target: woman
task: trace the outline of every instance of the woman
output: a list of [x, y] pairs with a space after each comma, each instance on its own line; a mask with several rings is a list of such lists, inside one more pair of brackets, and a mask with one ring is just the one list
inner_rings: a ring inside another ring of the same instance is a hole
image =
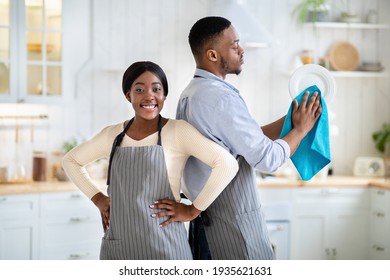
[[[134, 109], [135, 117], [128, 121], [106, 127], [90, 140], [78, 146], [64, 156], [63, 165], [68, 176], [92, 201], [100, 210], [104, 232], [100, 255], [100, 259], [193, 259], [187, 239], [187, 234], [183, 222], [192, 220], [208, 207], [211, 203], [222, 191], [235, 175], [238, 169], [237, 161], [223, 148], [204, 137], [195, 129], [185, 121], [162, 118], [160, 114], [168, 92], [167, 79], [162, 69], [154, 63], [146, 61], [133, 63], [124, 73], [122, 84], [123, 93]], [[212, 167], [212, 172], [203, 188], [191, 205], [180, 203], [180, 181], [186, 161], [192, 155]], [[90, 179], [84, 166], [103, 157], [110, 157], [107, 185], [108, 196], [104, 195]]]

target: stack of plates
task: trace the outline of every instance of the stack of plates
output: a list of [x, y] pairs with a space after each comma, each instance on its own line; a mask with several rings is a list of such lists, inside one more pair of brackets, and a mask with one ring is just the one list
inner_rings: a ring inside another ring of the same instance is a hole
[[376, 63], [371, 63], [365, 62], [361, 65], [360, 69], [363, 71], [378, 72], [379, 72], [383, 70], [384, 68], [380, 62]]
[[350, 13], [343, 12], [342, 14], [341, 12], [340, 20], [341, 22], [350, 23], [357, 23], [361, 21], [358, 15], [354, 14], [350, 14]]

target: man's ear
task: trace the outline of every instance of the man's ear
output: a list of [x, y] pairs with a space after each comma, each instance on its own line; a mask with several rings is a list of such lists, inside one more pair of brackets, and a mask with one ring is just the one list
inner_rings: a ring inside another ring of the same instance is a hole
[[213, 62], [217, 61], [217, 56], [218, 56], [216, 51], [212, 49], [210, 49], [206, 51], [206, 53], [207, 59]]

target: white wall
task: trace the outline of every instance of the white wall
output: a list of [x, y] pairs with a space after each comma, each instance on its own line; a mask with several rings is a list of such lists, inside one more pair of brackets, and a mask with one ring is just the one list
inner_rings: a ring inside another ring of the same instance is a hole
[[[196, 20], [209, 14], [217, 0], [195, 0], [191, 1], [175, 0], [90, 0], [72, 1], [74, 15], [67, 19], [73, 34], [64, 34], [64, 45], [67, 35], [71, 49], [66, 58], [72, 60], [69, 71], [64, 73], [64, 77], [69, 83], [65, 88], [68, 97], [65, 101], [61, 110], [55, 110], [58, 117], [56, 123], [50, 126], [59, 128], [50, 132], [61, 136], [61, 141], [74, 136], [80, 139], [89, 138], [105, 126], [132, 117], [131, 105], [125, 100], [121, 91], [122, 74], [131, 63], [138, 60], [150, 60], [156, 62], [166, 71], [169, 81], [170, 91], [163, 113], [167, 117], [174, 118], [176, 103], [181, 92], [193, 75], [195, 65], [187, 41], [189, 29]], [[383, 58], [383, 63], [390, 68], [390, 58], [388, 48], [390, 41], [389, 30], [372, 31], [348, 30], [318, 30], [314, 34], [312, 29], [298, 26], [292, 16], [292, 12], [299, 0], [241, 0], [255, 16], [270, 32], [276, 43], [269, 49], [246, 49], [243, 71], [238, 77], [230, 76], [228, 80], [239, 88], [251, 112], [261, 126], [286, 114], [291, 101], [288, 92], [289, 73], [293, 58], [303, 49], [313, 49], [317, 58], [325, 55], [332, 44], [342, 39], [352, 42], [359, 50], [362, 60], [367, 60]], [[390, 83], [388, 78], [336, 78], [337, 88], [337, 96], [328, 108], [337, 116], [331, 123], [339, 128], [339, 135], [331, 138], [333, 163], [335, 174], [352, 174], [353, 160], [360, 155], [379, 155], [371, 138], [372, 132], [379, 129], [385, 121], [390, 122]], [[367, 1], [361, 0], [347, 0], [343, 1], [331, 0], [332, 8], [332, 17], [336, 19], [345, 2], [346, 8], [363, 16], [371, 8], [378, 9], [380, 23], [390, 23], [390, 1], [384, 0]], [[52, 136], [52, 147], [60, 145], [60, 137]]]

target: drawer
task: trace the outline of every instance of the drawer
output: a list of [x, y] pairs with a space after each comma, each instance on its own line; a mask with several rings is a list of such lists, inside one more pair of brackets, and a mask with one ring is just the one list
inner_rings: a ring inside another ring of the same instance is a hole
[[320, 203], [324, 202], [341, 203], [350, 203], [355, 204], [359, 206], [370, 206], [370, 197], [368, 188], [358, 187], [341, 187], [335, 186], [333, 187], [322, 187], [300, 188], [295, 188], [293, 191], [293, 198], [294, 202], [299, 203]]
[[103, 237], [103, 230], [102, 225], [100, 220], [92, 219], [86, 217], [82, 218], [78, 218], [63, 220], [65, 219], [56, 218], [45, 220], [45, 222], [41, 224], [41, 232], [40, 230], [42, 246], [45, 248], [60, 246], [68, 246], [74, 244], [82, 244], [86, 242], [94, 241], [99, 240]]
[[381, 189], [377, 188], [373, 188], [372, 190], [371, 188], [371, 203], [375, 208], [384, 210], [385, 211], [389, 211], [390, 213], [390, 191], [388, 191]]
[[70, 245], [64, 246], [57, 246], [45, 249], [41, 251], [40, 259], [45, 260], [98, 260], [99, 256], [101, 243], [101, 239], [95, 241], [85, 242], [81, 244], [77, 244], [69, 246]]
[[38, 195], [4, 195], [0, 196], [0, 219], [10, 219], [8, 220], [19, 219], [34, 218], [38, 217], [39, 213], [38, 206], [39, 208], [39, 200]]
[[380, 243], [374, 243], [376, 244], [372, 244], [369, 254], [370, 260], [388, 260], [390, 256], [389, 253], [389, 248], [388, 248], [384, 245]]
[[64, 192], [66, 193], [61, 193], [41, 194], [41, 204], [42, 216], [43, 218], [47, 217], [74, 216], [79, 217], [90, 216], [101, 217], [98, 208], [93, 204], [91, 200], [86, 197], [83, 193], [79, 192]]

